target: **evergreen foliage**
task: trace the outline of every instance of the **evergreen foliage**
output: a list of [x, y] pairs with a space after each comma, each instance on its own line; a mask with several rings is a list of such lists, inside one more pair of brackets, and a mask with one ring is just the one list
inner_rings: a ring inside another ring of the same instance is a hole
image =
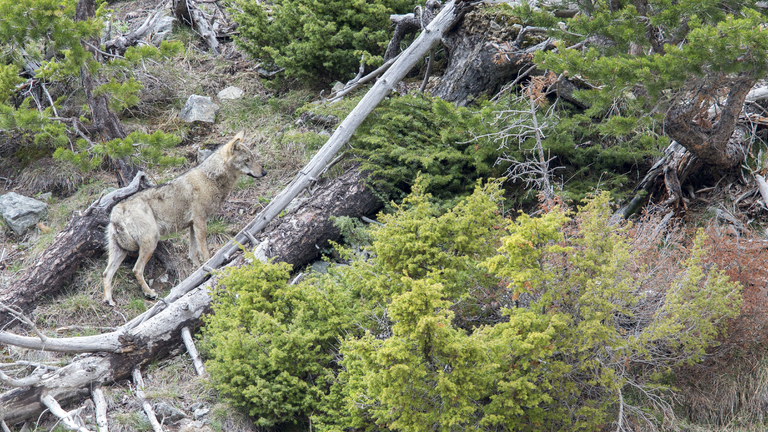
[[246, 0], [237, 0], [240, 10], [235, 11], [235, 18], [240, 24], [237, 44], [254, 58], [283, 67], [288, 75], [316, 81], [329, 82], [336, 79], [350, 79], [357, 70], [362, 55], [366, 64], [375, 65], [380, 63], [391, 33], [390, 13], [408, 13], [418, 2], [411, 0], [388, 0], [373, 2], [361, 0], [278, 0], [268, 4]]
[[642, 413], [638, 403], [668, 408], [669, 378], [675, 367], [697, 361], [715, 340], [721, 321], [738, 313], [741, 288], [715, 268], [704, 268], [701, 232], [686, 258], [671, 263], [673, 278], [661, 278], [640, 264], [648, 250], [635, 248], [627, 228], [608, 223], [612, 213], [607, 192], [589, 199], [574, 217], [560, 205], [547, 208], [537, 217], [521, 214], [515, 221], [505, 220], [499, 211], [501, 193], [498, 181], [477, 187], [474, 193], [447, 210], [426, 193], [427, 181], [417, 180], [410, 195], [388, 215], [381, 215], [384, 226], [371, 228], [371, 260], [358, 259], [295, 285], [286, 285], [287, 268], [258, 262], [230, 272], [215, 299], [215, 314], [207, 319], [204, 337], [209, 367], [217, 387], [266, 425], [311, 420], [313, 427], [325, 431], [360, 430], [594, 430], [615, 418], [619, 399], [626, 415]]
[[[593, 158], [611, 157], [608, 149], [626, 159], [628, 154], [640, 160], [669, 142], [664, 138], [664, 114], [677, 96], [684, 99], [706, 97], [702, 92], [697, 95], [695, 85], [716, 89], [726, 75], [744, 77], [763, 77], [768, 71], [768, 40], [764, 26], [765, 16], [755, 5], [755, 1], [692, 1], [651, 0], [641, 1], [588, 1], [578, 2], [585, 12], [567, 21], [568, 31], [559, 33], [559, 50], [537, 53], [535, 59], [540, 68], [570, 77], [583, 84], [573, 95], [582, 105], [564, 123], [565, 127], [574, 131], [574, 145], [590, 147]], [[586, 49], [565, 49], [591, 38], [601, 43], [588, 43]]]
[[429, 193], [443, 199], [470, 194], [478, 178], [499, 176], [503, 174], [507, 164], [495, 165], [498, 155], [497, 144], [487, 138], [474, 139], [473, 132], [486, 129], [493, 118], [493, 106], [489, 104], [476, 109], [457, 107], [439, 98], [423, 94], [410, 94], [405, 96], [391, 98], [385, 101], [365, 120], [351, 140], [354, 154], [362, 163], [362, 168], [371, 173], [372, 188], [386, 201], [399, 200], [409, 193], [417, 174], [421, 173], [423, 185]]
[[[0, 128], [12, 130], [17, 133], [34, 136], [34, 147], [18, 149], [17, 153], [23, 161], [54, 154], [59, 158], [72, 161], [84, 169], [98, 166], [103, 157], [135, 157], [140, 164], [161, 164], [179, 163], [180, 159], [163, 156], [162, 150], [178, 143], [180, 139], [159, 131], [152, 134], [134, 133], [124, 140], [106, 143], [87, 144], [82, 139], [72, 146], [66, 124], [55, 113], [66, 99], [63, 97], [49, 101], [38, 86], [54, 89], [79, 77], [83, 68], [106, 78], [105, 83], [93, 89], [95, 95], [107, 94], [110, 98], [110, 108], [118, 112], [136, 106], [138, 92], [144, 87], [131, 74], [131, 69], [149, 59], [164, 60], [179, 53], [182, 48], [179, 42], [165, 42], [158, 48], [146, 45], [129, 48], [124, 57], [113, 59], [102, 64], [96, 61], [84, 44], [100, 37], [103, 17], [107, 12], [103, 3], [98, 10], [95, 18], [82, 21], [74, 20], [76, 1], [25, 0], [20, 2], [0, 0], [0, 51], [7, 53], [0, 68]], [[37, 62], [41, 66], [34, 71], [36, 82], [30, 82], [28, 91], [19, 91], [16, 86], [25, 81], [20, 76], [24, 62]], [[87, 122], [88, 108], [83, 107], [76, 121]]]

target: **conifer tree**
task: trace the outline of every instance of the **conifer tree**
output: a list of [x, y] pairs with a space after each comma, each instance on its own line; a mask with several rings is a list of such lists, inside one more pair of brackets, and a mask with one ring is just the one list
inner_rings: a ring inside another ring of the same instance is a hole
[[601, 119], [601, 133], [614, 136], [646, 131], [650, 134], [662, 133], [675, 140], [710, 166], [725, 168], [737, 166], [744, 159], [744, 148], [734, 131], [747, 94], [754, 84], [768, 72], [768, 31], [765, 26], [765, 14], [754, 1], [716, 0], [587, 0], [578, 2], [583, 12], [570, 20], [557, 52], [539, 53], [537, 60], [542, 67], [567, 76], [581, 76], [593, 89], [577, 92], [576, 97], [589, 107], [586, 112], [590, 119]]
[[[173, 163], [177, 159], [164, 157], [160, 150], [178, 143], [178, 138], [159, 132], [154, 134], [138, 133], [127, 134], [115, 111], [130, 107], [137, 102], [137, 93], [143, 87], [135, 79], [117, 80], [115, 72], [119, 71], [130, 76], [130, 67], [148, 57], [162, 58], [179, 50], [180, 43], [164, 44], [159, 50], [150, 46], [136, 47], [123, 58], [107, 58], [99, 45], [105, 11], [104, 5], [97, 9], [94, 0], [75, 1], [27, 0], [18, 1], [0, 0], [0, 50], [4, 55], [0, 67], [0, 127], [17, 136], [28, 136], [34, 142], [35, 154], [50, 155], [73, 162], [83, 169], [96, 168], [107, 158], [116, 162], [115, 167], [120, 185], [130, 181], [137, 168], [132, 163], [132, 156], [141, 155], [143, 160], [155, 163]], [[79, 81], [88, 107], [77, 115], [68, 117], [59, 116], [59, 112], [65, 99], [49, 89]], [[75, 145], [70, 142], [72, 136], [80, 136]]]

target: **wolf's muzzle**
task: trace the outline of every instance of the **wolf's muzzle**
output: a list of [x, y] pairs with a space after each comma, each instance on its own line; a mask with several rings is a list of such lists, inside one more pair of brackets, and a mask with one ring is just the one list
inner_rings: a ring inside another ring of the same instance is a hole
[[263, 169], [262, 170], [260, 177], [250, 173], [246, 174], [253, 178], [258, 178], [263, 177], [267, 175], [267, 171]]

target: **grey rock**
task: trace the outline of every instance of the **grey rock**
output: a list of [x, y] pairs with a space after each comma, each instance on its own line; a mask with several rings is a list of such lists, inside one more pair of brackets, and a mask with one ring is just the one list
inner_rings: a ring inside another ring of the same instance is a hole
[[200, 409], [196, 409], [193, 413], [193, 415], [196, 421], [198, 421], [205, 417], [209, 412], [210, 410], [206, 408], [198, 408]]
[[8, 225], [17, 235], [21, 235], [28, 229], [33, 226], [43, 218], [47, 209], [47, 204], [29, 197], [23, 196], [13, 192], [8, 193], [0, 196], [0, 214]]
[[210, 97], [195, 95], [191, 95], [182, 109], [178, 116], [183, 120], [190, 123], [197, 121], [209, 123], [214, 123], [216, 114], [219, 110], [219, 106], [212, 102]]
[[311, 266], [312, 271], [320, 274], [324, 274], [327, 273], [329, 266], [330, 268], [330, 263], [329, 263], [325, 261], [315, 261]]
[[345, 88], [345, 84], [344, 84], [340, 82], [336, 82], [333, 86], [331, 91], [333, 92], [331, 93], [336, 93], [341, 91]]
[[218, 92], [217, 97], [221, 100], [232, 100], [241, 98], [244, 94], [244, 90], [234, 86], [230, 86]]
[[198, 402], [191, 405], [190, 405], [188, 410], [193, 412], [196, 410], [203, 408], [207, 408], [207, 404], [203, 402]]
[[187, 417], [182, 411], [167, 404], [163, 402], [159, 402], [154, 405], [154, 409], [158, 419], [165, 423], [174, 423], [178, 421]]
[[172, 32], [173, 27], [173, 23], [176, 19], [167, 15], [160, 18], [155, 24], [151, 33], [152, 34], [151, 41], [155, 46], [159, 46], [162, 41]]

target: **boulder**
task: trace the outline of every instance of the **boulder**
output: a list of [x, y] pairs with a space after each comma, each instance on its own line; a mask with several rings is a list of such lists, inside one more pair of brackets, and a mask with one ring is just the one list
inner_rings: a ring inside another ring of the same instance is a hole
[[44, 216], [47, 209], [47, 204], [38, 200], [17, 194], [18, 193], [10, 192], [0, 196], [0, 214], [7, 224], [17, 235], [21, 235], [28, 229], [38, 223]]
[[210, 97], [195, 95], [191, 95], [182, 109], [178, 116], [183, 120], [190, 123], [197, 121], [208, 123], [214, 123], [216, 114], [219, 110], [219, 106], [212, 102]]

